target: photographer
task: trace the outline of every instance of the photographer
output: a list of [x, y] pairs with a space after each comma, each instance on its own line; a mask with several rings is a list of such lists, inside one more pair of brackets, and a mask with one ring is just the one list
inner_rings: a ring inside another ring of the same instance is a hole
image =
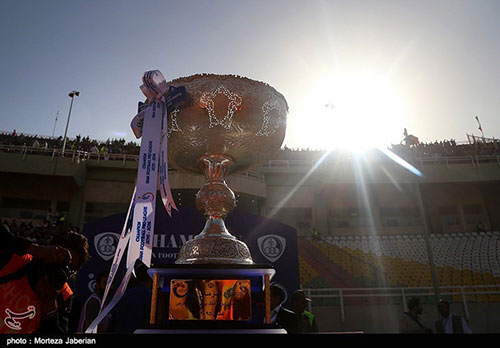
[[84, 236], [71, 231], [53, 238], [49, 245], [39, 245], [26, 239], [14, 236], [5, 225], [0, 225], [0, 298], [0, 333], [48, 333], [67, 334], [69, 317], [73, 298], [73, 293], [69, 284], [73, 283], [76, 273], [88, 259], [88, 243]]

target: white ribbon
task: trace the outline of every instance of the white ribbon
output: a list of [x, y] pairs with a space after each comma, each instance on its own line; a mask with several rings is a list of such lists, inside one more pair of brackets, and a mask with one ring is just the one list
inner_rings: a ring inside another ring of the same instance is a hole
[[175, 204], [171, 191], [169, 184], [168, 175], [168, 163], [167, 156], [168, 144], [167, 140], [168, 136], [168, 125], [167, 121], [168, 119], [167, 115], [168, 110], [165, 104], [162, 104], [162, 122], [160, 144], [160, 150], [159, 173], [159, 183], [162, 200], [164, 206], [170, 217], [172, 209], [178, 210]]
[[[167, 141], [167, 109], [164, 95], [167, 90], [167, 85], [161, 72], [156, 70], [143, 73], [143, 85], [139, 86], [147, 99], [146, 103], [139, 103], [138, 113], [133, 119], [131, 125], [133, 131], [137, 138], [142, 137], [141, 142], [137, 179], [133, 194], [110, 271], [99, 314], [87, 329], [85, 333], [96, 333], [98, 325], [122, 297], [126, 289], [136, 261], [141, 260], [147, 267], [151, 267], [152, 248], [154, 228], [156, 197], [158, 178], [163, 205], [171, 217], [171, 209], [177, 209], [172, 196], [168, 180]], [[125, 276], [110, 303], [104, 308], [105, 301], [127, 245], [128, 251], [126, 266], [127, 270]], [[130, 230], [126, 229], [131, 216], [132, 224]]]
[[[135, 193], [136, 191], [134, 187], [134, 190], [131, 201], [129, 207], [122, 230], [122, 231], [114, 257], [108, 277], [104, 294], [102, 299], [106, 299], [110, 288], [120, 264], [122, 257], [129, 242], [131, 229], [127, 229], [127, 227], [131, 211], [133, 211]], [[104, 305], [104, 301], [103, 300], [101, 304], [101, 310]]]
[[128, 253], [127, 264], [139, 259], [148, 267], [150, 267], [155, 213], [158, 172], [162, 117], [162, 102], [158, 102], [154, 101], [151, 105], [147, 107], [144, 113], [144, 121], [143, 126], [136, 186], [135, 205], [133, 215], [131, 236]]

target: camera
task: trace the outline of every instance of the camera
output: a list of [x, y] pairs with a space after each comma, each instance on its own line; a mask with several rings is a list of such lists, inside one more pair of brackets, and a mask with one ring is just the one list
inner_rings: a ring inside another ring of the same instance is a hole
[[47, 267], [46, 274], [51, 284], [54, 288], [58, 290], [62, 288], [66, 282], [68, 282], [75, 272], [67, 265], [52, 265]]

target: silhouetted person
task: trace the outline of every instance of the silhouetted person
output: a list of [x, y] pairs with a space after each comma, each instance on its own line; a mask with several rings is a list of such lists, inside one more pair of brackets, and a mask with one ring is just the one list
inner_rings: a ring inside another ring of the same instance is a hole
[[292, 311], [283, 307], [283, 305], [286, 300], [286, 294], [284, 289], [274, 284], [270, 286], [271, 306], [271, 323], [275, 324], [279, 327], [283, 329], [288, 333], [298, 333], [300, 325], [301, 319]]
[[465, 333], [470, 334], [471, 332], [466, 322], [462, 316], [456, 315], [452, 315], [450, 311], [450, 305], [446, 300], [441, 300], [438, 305], [438, 310], [440, 314], [440, 318], [435, 322], [435, 327], [436, 333], [445, 334], [463, 334]]
[[291, 297], [291, 302], [292, 310], [299, 319], [299, 325], [297, 333], [312, 333], [319, 332], [318, 325], [314, 314], [306, 310], [308, 303], [312, 301], [308, 298], [307, 298], [304, 291], [299, 289], [294, 292]]
[[151, 306], [152, 286], [153, 283], [151, 278], [147, 273], [147, 268], [142, 262], [135, 266], [135, 271], [136, 279], [131, 281], [121, 300], [120, 300], [112, 311], [110, 331], [116, 333], [133, 333], [138, 329], [145, 328], [149, 323]]
[[416, 298], [411, 298], [408, 302], [408, 312], [404, 312], [400, 320], [400, 333], [413, 334], [425, 334], [432, 333], [432, 330], [426, 327], [421, 321], [420, 316], [423, 312], [423, 308], [421, 304], [420, 299]]
[[26, 239], [14, 236], [6, 226], [0, 225], [0, 279], [0, 298], [4, 299], [0, 303], [0, 333], [69, 334], [69, 315], [71, 311], [74, 294], [72, 288], [76, 275], [88, 258], [88, 242], [84, 236], [70, 231], [53, 238], [49, 245], [41, 245]]
[[[78, 333], [84, 333], [85, 331], [98, 315], [100, 311], [102, 300], [105, 290], [108, 277], [108, 273], [101, 273], [96, 277], [95, 289], [94, 293], [89, 296], [84, 304], [82, 308], [81, 313], [78, 330]], [[98, 326], [97, 332], [107, 332], [109, 325], [109, 316], [107, 316]]]

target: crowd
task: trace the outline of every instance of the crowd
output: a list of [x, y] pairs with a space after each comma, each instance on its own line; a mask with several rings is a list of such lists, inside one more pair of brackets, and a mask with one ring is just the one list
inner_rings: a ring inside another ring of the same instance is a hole
[[451, 140], [438, 141], [427, 143], [420, 142], [417, 144], [407, 145], [409, 144], [398, 144], [390, 146], [390, 150], [402, 157], [429, 158], [458, 157], [463, 156], [491, 156], [500, 155], [500, 140], [495, 140], [488, 142], [475, 142], [471, 144], [457, 144], [455, 140], [451, 138]]
[[[140, 147], [136, 142], [128, 142], [124, 139], [109, 139], [105, 141], [100, 141], [92, 139], [88, 136], [84, 137], [78, 135], [74, 138], [68, 138], [66, 141], [66, 151], [80, 151], [92, 154], [100, 154], [105, 156], [111, 154], [117, 154], [138, 155]], [[0, 133], [0, 145], [25, 147], [27, 151], [39, 150], [48, 152], [46, 154], [51, 154], [54, 149], [63, 149], [64, 140], [62, 136], [56, 137], [52, 137], [35, 135], [19, 134], [15, 130], [12, 132], [4, 132]]]
[[51, 221], [50, 219], [46, 219], [40, 222], [35, 222], [31, 220], [25, 221], [27, 220], [6, 219], [0, 222], [0, 223], [8, 228], [12, 234], [17, 237], [24, 238], [36, 243], [47, 244], [54, 236], [63, 234], [66, 231], [71, 230], [79, 233], [79, 228], [66, 222], [63, 214], [59, 217]]
[[[405, 159], [426, 158], [434, 158], [468, 156], [477, 156], [500, 155], [500, 140], [492, 139], [485, 141], [475, 140], [471, 143], [459, 144], [454, 139], [425, 143], [410, 135], [399, 144], [392, 144], [388, 149]], [[138, 155], [140, 150], [139, 144], [133, 141], [128, 142], [124, 139], [109, 139], [105, 141], [100, 141], [78, 135], [74, 138], [67, 138], [66, 151], [81, 151], [94, 156], [100, 155], [109, 160], [109, 154]], [[29, 151], [37, 150], [51, 154], [54, 149], [62, 149], [64, 140], [62, 136], [52, 137], [34, 135], [18, 134], [15, 129], [13, 132], [0, 132], [0, 145], [19, 146]], [[326, 151], [306, 148], [296, 149], [285, 146], [276, 154], [275, 160], [318, 160]]]

